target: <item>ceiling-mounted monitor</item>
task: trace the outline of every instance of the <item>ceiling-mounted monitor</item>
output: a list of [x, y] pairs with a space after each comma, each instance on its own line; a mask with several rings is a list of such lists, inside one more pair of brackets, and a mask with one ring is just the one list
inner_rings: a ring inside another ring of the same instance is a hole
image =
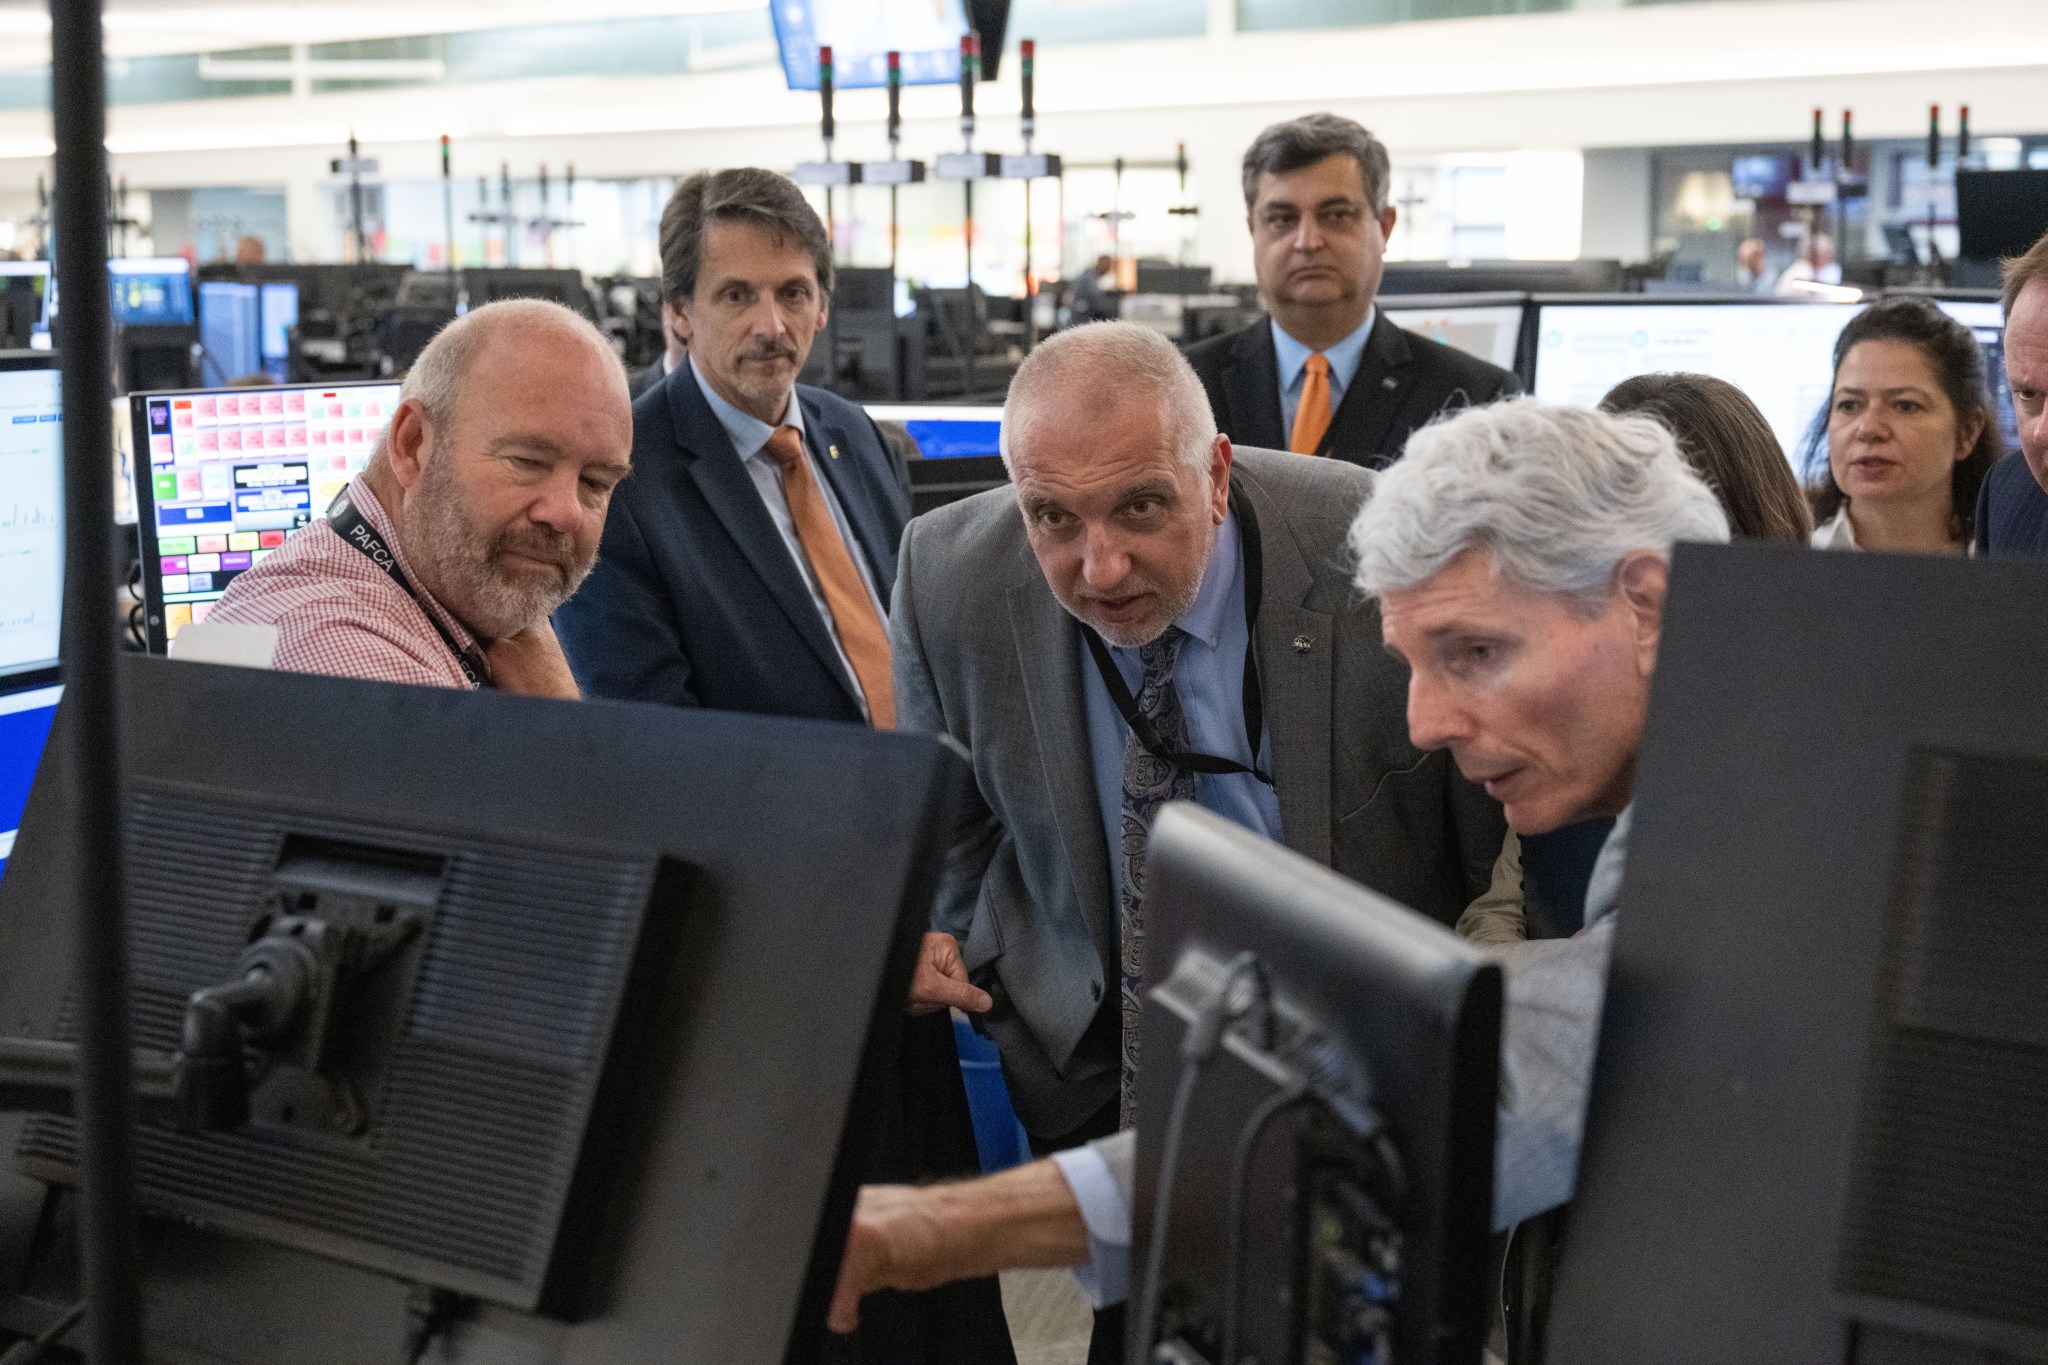
[[819, 48], [832, 47], [835, 89], [878, 88], [887, 85], [887, 53], [899, 52], [903, 84], [956, 84], [960, 74], [960, 39], [971, 29], [981, 37], [981, 75], [984, 80], [997, 76], [1009, 11], [1009, 0], [773, 0], [770, 7], [787, 84], [793, 90], [819, 89]]

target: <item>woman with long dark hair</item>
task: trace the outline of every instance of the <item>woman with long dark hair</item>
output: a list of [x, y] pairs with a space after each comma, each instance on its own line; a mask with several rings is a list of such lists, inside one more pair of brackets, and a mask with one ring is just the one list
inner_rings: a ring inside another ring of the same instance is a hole
[[1872, 304], [1849, 323], [1836, 342], [1830, 400], [1807, 438], [1806, 461], [1817, 548], [1964, 554], [1971, 542], [1978, 489], [2003, 448], [1992, 410], [1982, 351], [1971, 331], [1924, 297], [1900, 297]]

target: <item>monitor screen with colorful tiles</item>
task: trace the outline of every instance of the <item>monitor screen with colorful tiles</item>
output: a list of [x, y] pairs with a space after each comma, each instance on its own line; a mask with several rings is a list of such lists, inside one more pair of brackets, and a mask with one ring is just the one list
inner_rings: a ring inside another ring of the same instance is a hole
[[368, 460], [399, 400], [398, 384], [286, 385], [133, 395], [131, 425], [148, 459], [136, 459], [137, 504], [149, 642], [153, 652], [163, 652], [182, 625], [204, 618], [235, 577], [283, 544], [289, 535], [318, 517]]

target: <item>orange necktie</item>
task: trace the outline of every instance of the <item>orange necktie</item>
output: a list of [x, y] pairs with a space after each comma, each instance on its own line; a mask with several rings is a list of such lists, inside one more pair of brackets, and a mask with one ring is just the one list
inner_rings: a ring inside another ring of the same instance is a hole
[[1329, 365], [1324, 353], [1316, 352], [1308, 357], [1305, 367], [1305, 378], [1289, 442], [1289, 449], [1295, 453], [1315, 454], [1330, 424], [1332, 414], [1328, 379]]
[[893, 729], [895, 719], [890, 651], [886, 630], [820, 489], [797, 428], [785, 424], [776, 429], [767, 443], [767, 452], [778, 468], [782, 488], [799, 540], [817, 576], [840, 643], [866, 699], [872, 724], [878, 729]]

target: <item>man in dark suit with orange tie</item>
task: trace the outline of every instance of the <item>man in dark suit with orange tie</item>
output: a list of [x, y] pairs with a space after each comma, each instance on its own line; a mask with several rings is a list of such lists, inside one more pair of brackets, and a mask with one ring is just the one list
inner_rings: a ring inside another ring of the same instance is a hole
[[[555, 618], [556, 631], [585, 695], [895, 727], [886, 609], [910, 504], [905, 469], [860, 406], [795, 380], [826, 321], [834, 269], [824, 225], [793, 183], [766, 169], [735, 169], [695, 174], [680, 185], [662, 219], [663, 292], [688, 355], [633, 403], [635, 474], [613, 494], [595, 571]], [[948, 1014], [938, 1009], [907, 1022], [898, 1070], [870, 1078], [849, 1139], [855, 1179], [873, 1181], [885, 1170], [911, 1180], [974, 1169], [975, 1154]], [[895, 1365], [1014, 1362], [994, 1282], [907, 1298], [861, 1331], [856, 1359]], [[985, 993], [945, 979], [942, 962], [920, 967], [920, 998], [985, 1010]], [[954, 940], [934, 933], [927, 948], [958, 956]]]
[[1519, 389], [1513, 374], [1460, 351], [1402, 330], [1377, 311], [1375, 300], [1383, 276], [1385, 247], [1399, 213], [1389, 202], [1390, 161], [1385, 147], [1360, 124], [1329, 114], [1312, 114], [1271, 126], [1261, 133], [1243, 158], [1243, 185], [1261, 295], [1270, 315], [1239, 332], [1204, 341], [1188, 350], [1221, 431], [1237, 444], [1332, 457], [1377, 469], [1396, 460], [1410, 433], [1447, 408], [1484, 404]]

